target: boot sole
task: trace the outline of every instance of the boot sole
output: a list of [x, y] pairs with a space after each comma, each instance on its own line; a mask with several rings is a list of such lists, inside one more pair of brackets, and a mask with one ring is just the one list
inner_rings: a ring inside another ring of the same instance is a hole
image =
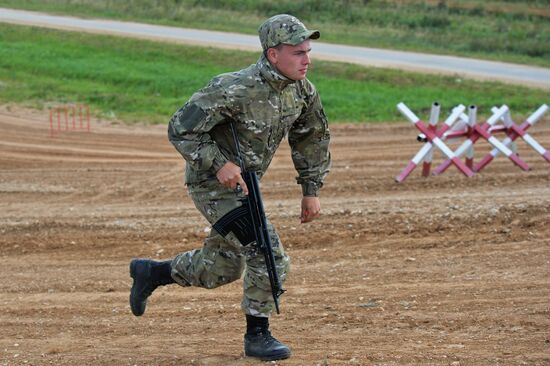
[[135, 267], [137, 263], [136, 260], [132, 260], [130, 263], [129, 268], [131, 279], [132, 277], [135, 281]]
[[134, 308], [134, 306], [132, 306], [132, 300], [134, 289], [136, 278], [136, 268], [137, 262], [136, 260], [132, 260], [129, 267], [130, 275], [133, 280], [133, 282], [129, 298], [130, 307], [132, 312], [134, 316], [139, 316], [143, 315], [144, 311], [142, 311], [139, 309]]
[[287, 352], [279, 354], [275, 354], [270, 356], [262, 356], [246, 354], [246, 352], [245, 351], [245, 356], [254, 358], [258, 359], [262, 361], [273, 361], [286, 359], [290, 357], [291, 356], [291, 352]]

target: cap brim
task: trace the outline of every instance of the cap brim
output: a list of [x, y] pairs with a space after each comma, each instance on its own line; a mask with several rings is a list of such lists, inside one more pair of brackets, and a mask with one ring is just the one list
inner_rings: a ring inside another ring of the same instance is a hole
[[309, 39], [313, 39], [315, 40], [320, 38], [320, 32], [318, 30], [314, 30], [309, 33], [311, 33], [309, 37], [307, 38]]
[[308, 31], [310, 30], [305, 30], [305, 31], [292, 37], [288, 42], [283, 42], [281, 43], [292, 45], [296, 45], [300, 44], [306, 40], [310, 39], [314, 39], [315, 40], [320, 38], [320, 33], [318, 30]]

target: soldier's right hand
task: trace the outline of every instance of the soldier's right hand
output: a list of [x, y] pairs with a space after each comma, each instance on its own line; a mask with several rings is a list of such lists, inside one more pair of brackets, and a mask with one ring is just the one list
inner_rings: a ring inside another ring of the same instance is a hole
[[248, 195], [248, 189], [241, 175], [241, 171], [240, 167], [235, 164], [231, 162], [227, 162], [225, 165], [216, 172], [216, 176], [219, 182], [224, 186], [233, 190], [237, 190], [237, 184], [242, 189], [245, 195]]

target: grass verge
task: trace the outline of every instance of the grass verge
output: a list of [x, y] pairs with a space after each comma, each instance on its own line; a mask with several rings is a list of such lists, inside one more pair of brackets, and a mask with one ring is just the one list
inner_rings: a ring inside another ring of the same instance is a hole
[[548, 0], [532, 0], [519, 2], [515, 0], [411, 0], [407, 1], [387, 0], [215, 0], [140, 0], [124, 1], [102, 0], [0, 0], [0, 6], [88, 17], [95, 17], [138, 21], [188, 27], [255, 34], [259, 24], [269, 16], [279, 13], [288, 13], [298, 16], [310, 26], [321, 30], [323, 42], [327, 42], [455, 55], [529, 64], [550, 67], [550, 13]]
[[[82, 34], [38, 28], [0, 24], [0, 103], [14, 102], [37, 108], [43, 108], [56, 103], [79, 102], [89, 104], [98, 116], [132, 122], [165, 123], [176, 109], [180, 106], [198, 89], [203, 86], [216, 74], [240, 69], [256, 61], [258, 54], [254, 53], [177, 45], [99, 35]], [[308, 75], [320, 92], [326, 110], [331, 122], [361, 122], [404, 121], [394, 106], [403, 100], [424, 119], [433, 101], [439, 101], [446, 112], [458, 104], [477, 104], [481, 115], [487, 114], [492, 105], [508, 104], [514, 113], [524, 115], [550, 100], [550, 91], [509, 85], [493, 82], [479, 82], [447, 76], [433, 76], [395, 70], [368, 68], [347, 64], [327, 62], [316, 62]]]

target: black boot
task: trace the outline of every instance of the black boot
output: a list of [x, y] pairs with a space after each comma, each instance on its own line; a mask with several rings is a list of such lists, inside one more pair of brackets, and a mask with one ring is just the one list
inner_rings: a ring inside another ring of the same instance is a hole
[[132, 313], [136, 316], [141, 316], [145, 311], [147, 299], [158, 286], [170, 284], [175, 282], [171, 276], [171, 261], [158, 262], [146, 259], [133, 259], [130, 264], [130, 274], [134, 281], [132, 286], [129, 300]]
[[290, 357], [291, 353], [290, 349], [272, 336], [269, 330], [268, 318], [249, 316], [251, 315], [246, 315], [247, 323], [247, 332], [244, 338], [244, 342], [245, 356], [254, 357], [264, 361], [270, 361], [284, 359]]

